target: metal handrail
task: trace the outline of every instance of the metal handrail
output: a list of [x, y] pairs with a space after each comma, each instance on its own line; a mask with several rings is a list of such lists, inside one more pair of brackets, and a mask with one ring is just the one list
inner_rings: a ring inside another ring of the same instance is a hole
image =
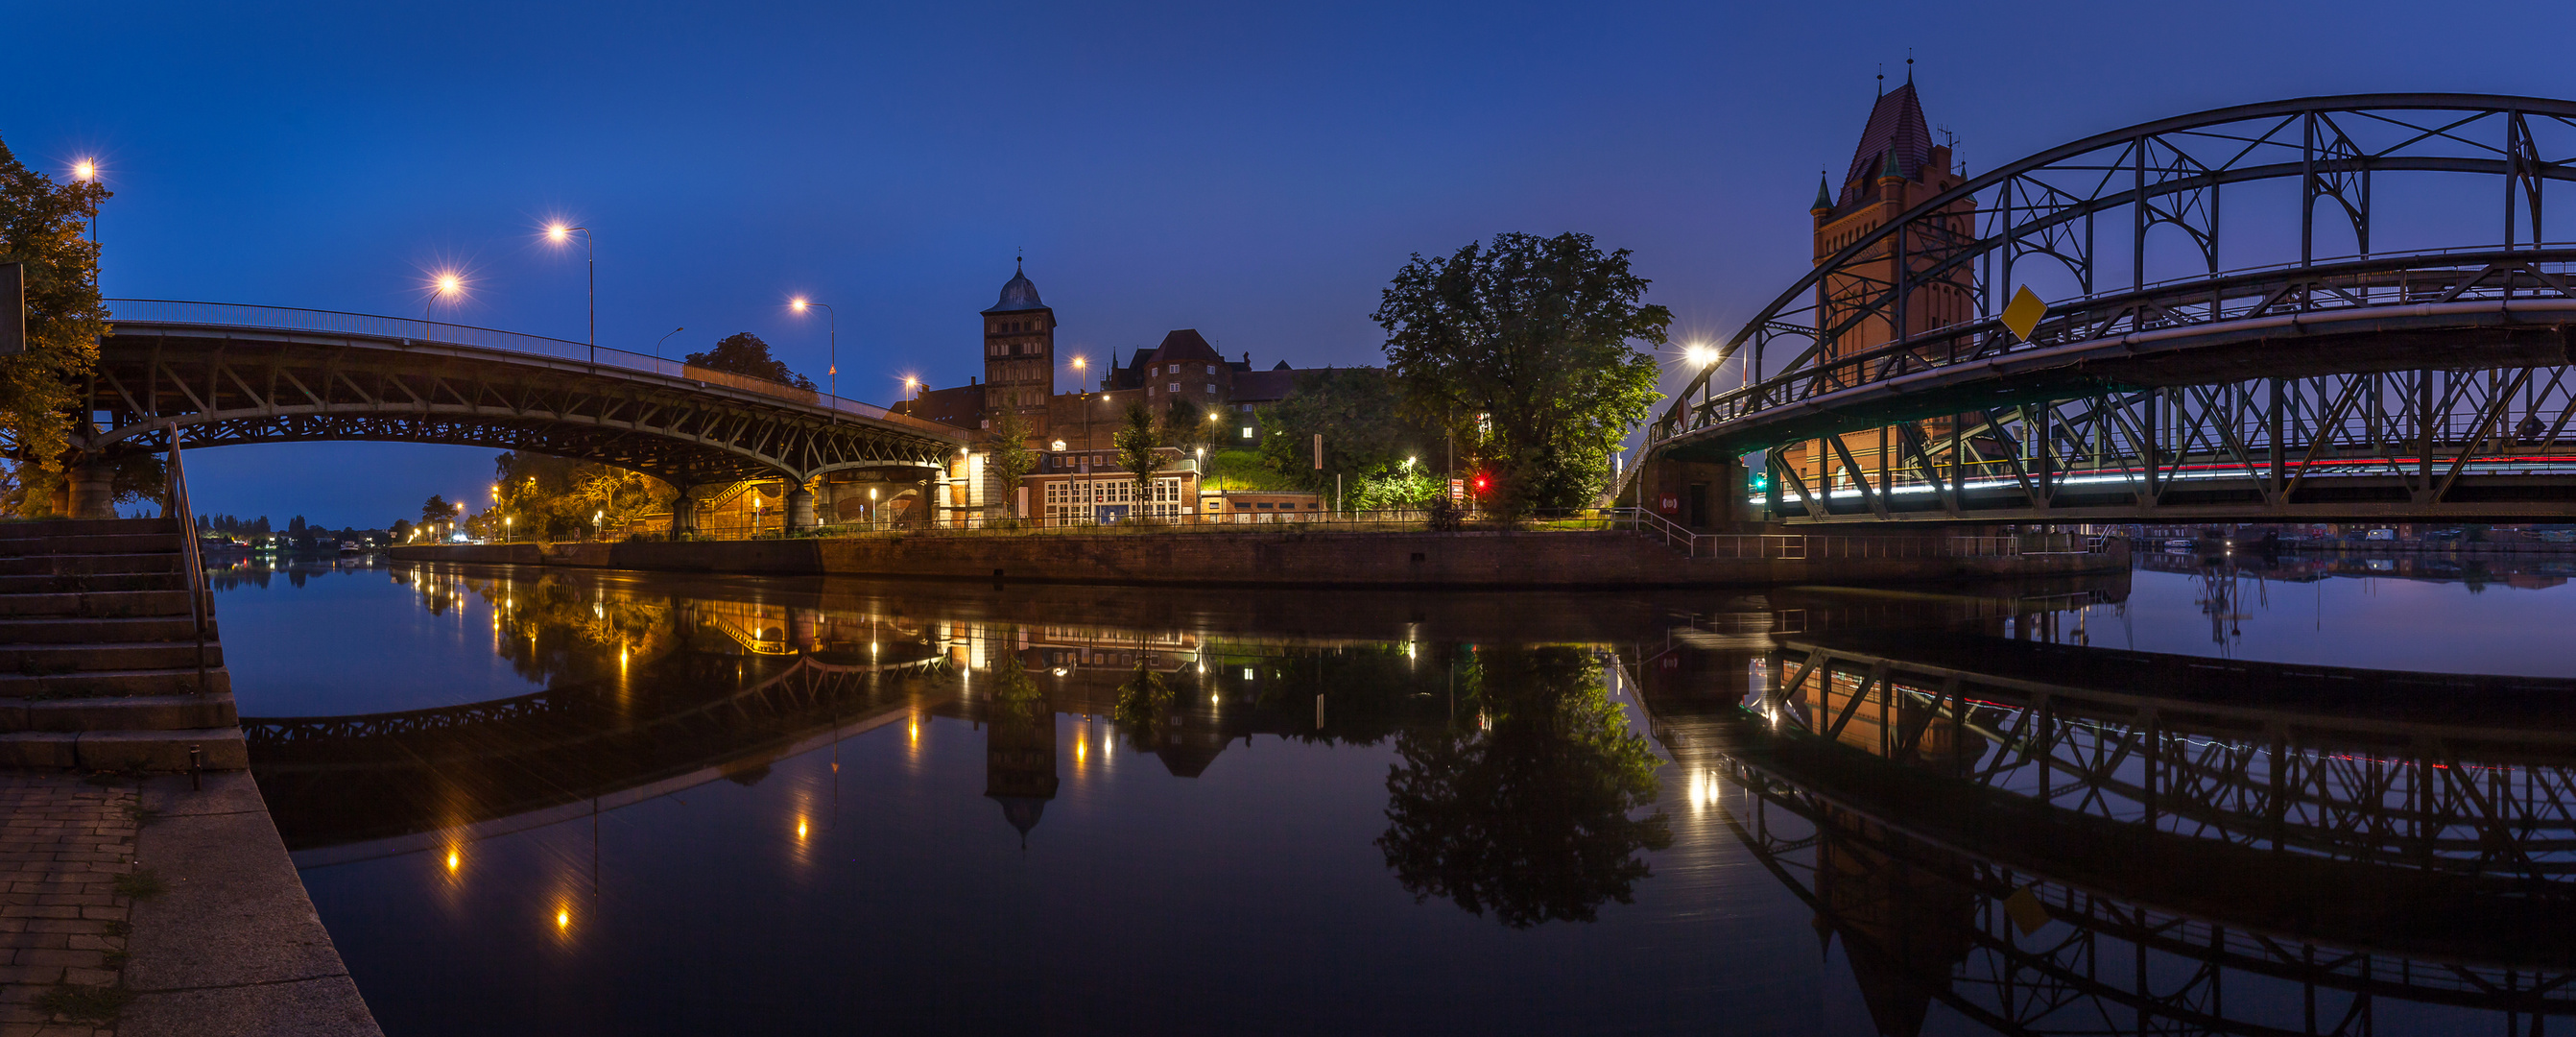
[[268, 330], [308, 332], [460, 346], [608, 366], [764, 394], [810, 407], [955, 436], [962, 430], [874, 405], [784, 383], [689, 365], [680, 360], [529, 334], [421, 319], [303, 308], [179, 300], [118, 298], [102, 300], [112, 306], [119, 323], [195, 324]]
[[208, 678], [207, 647], [212, 608], [211, 591], [207, 581], [191, 502], [188, 494], [181, 455], [182, 430], [173, 422], [169, 427], [169, 441], [164, 508], [166, 516], [175, 516], [182, 540], [181, 561], [186, 573], [190, 609], [196, 635], [197, 693], [201, 695], [211, 692]]

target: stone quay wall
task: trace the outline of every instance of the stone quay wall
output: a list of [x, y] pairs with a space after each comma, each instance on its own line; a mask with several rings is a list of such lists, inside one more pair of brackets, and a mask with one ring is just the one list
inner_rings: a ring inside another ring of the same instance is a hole
[[388, 552], [396, 560], [568, 566], [702, 573], [898, 577], [1035, 582], [1468, 589], [1537, 588], [1618, 588], [1937, 581], [2126, 570], [2129, 544], [2113, 537], [2100, 552], [1939, 557], [1940, 537], [1924, 537], [1899, 557], [1756, 559], [1696, 558], [1632, 532], [1226, 532], [1005, 535], [915, 534], [781, 540], [398, 546]]

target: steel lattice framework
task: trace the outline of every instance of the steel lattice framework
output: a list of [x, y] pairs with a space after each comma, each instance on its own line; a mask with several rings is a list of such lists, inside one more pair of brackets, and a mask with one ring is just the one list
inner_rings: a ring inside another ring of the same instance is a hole
[[[1790, 521], [2099, 519], [2119, 516], [2576, 515], [2576, 375], [2569, 368], [2576, 299], [2576, 248], [2547, 242], [2546, 202], [2576, 188], [2576, 102], [2472, 95], [2369, 95], [2286, 101], [2181, 116], [2073, 142], [1978, 176], [1855, 238], [1777, 298], [1723, 346], [1748, 375], [1734, 388], [1702, 369], [1649, 431], [1649, 456], [1709, 460], [1807, 442], [1806, 464], [1784, 465], [1772, 449], [1773, 514]], [[2027, 340], [2006, 326], [2001, 314], [2025, 287], [2047, 306]], [[1928, 327], [1931, 300], [1968, 319]]]
[[1925, 635], [1785, 643], [1772, 659], [1777, 685], [1755, 688], [1743, 709], [1715, 718], [1657, 716], [1658, 733], [1687, 767], [1707, 769], [1743, 790], [1720, 806], [1729, 829], [1846, 941], [1862, 979], [1941, 1003], [2004, 1034], [2162, 1032], [2371, 1034], [2385, 999], [2495, 1014], [2509, 1032], [2543, 1032], [2538, 1017], [2576, 1015], [2576, 954], [2562, 934], [2576, 919], [2576, 717], [2531, 704], [2568, 701], [2576, 682], [2266, 664]]
[[410, 320], [282, 309], [118, 300], [114, 333], [105, 338], [89, 392], [95, 432], [81, 445], [96, 455], [165, 450], [171, 426], [190, 428], [189, 446], [321, 440], [389, 440], [525, 450], [616, 465], [687, 486], [755, 478], [807, 479], [835, 470], [866, 468], [930, 470], [957, 452], [966, 433], [800, 389], [572, 343]]

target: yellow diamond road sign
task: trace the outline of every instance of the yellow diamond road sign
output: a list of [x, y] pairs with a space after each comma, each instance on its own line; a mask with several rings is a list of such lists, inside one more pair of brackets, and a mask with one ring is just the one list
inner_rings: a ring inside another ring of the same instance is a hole
[[2046, 304], [2025, 285], [2020, 287], [2001, 315], [2003, 324], [2025, 342], [2029, 342], [2037, 326], [2046, 313]]

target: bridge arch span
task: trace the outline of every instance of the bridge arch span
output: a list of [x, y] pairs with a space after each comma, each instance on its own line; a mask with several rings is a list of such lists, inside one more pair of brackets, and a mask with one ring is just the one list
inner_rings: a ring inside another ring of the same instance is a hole
[[[2546, 219], [2551, 186], [2576, 182], [2576, 101], [2460, 94], [2386, 94], [2312, 98], [2239, 106], [2149, 122], [2060, 145], [1960, 182], [1854, 236], [1747, 322], [1649, 428], [1642, 488], [1658, 461], [1726, 464], [1760, 450], [1771, 481], [1768, 517], [1788, 522], [1949, 521], [2576, 516], [2576, 233]], [[2461, 197], [2494, 206], [2492, 220], [2457, 220]], [[2030, 324], [2005, 319], [2026, 288], [2037, 303]], [[1712, 378], [1725, 359], [1738, 361], [1742, 377]]]
[[149, 300], [112, 300], [113, 332], [104, 339], [89, 402], [98, 430], [80, 445], [91, 457], [167, 448], [171, 428], [188, 429], [189, 446], [328, 440], [400, 441], [523, 450], [604, 463], [649, 474], [682, 487], [770, 478], [796, 483], [855, 467], [937, 473], [967, 443], [967, 433], [859, 402], [659, 358], [527, 335], [416, 320], [322, 311]]

